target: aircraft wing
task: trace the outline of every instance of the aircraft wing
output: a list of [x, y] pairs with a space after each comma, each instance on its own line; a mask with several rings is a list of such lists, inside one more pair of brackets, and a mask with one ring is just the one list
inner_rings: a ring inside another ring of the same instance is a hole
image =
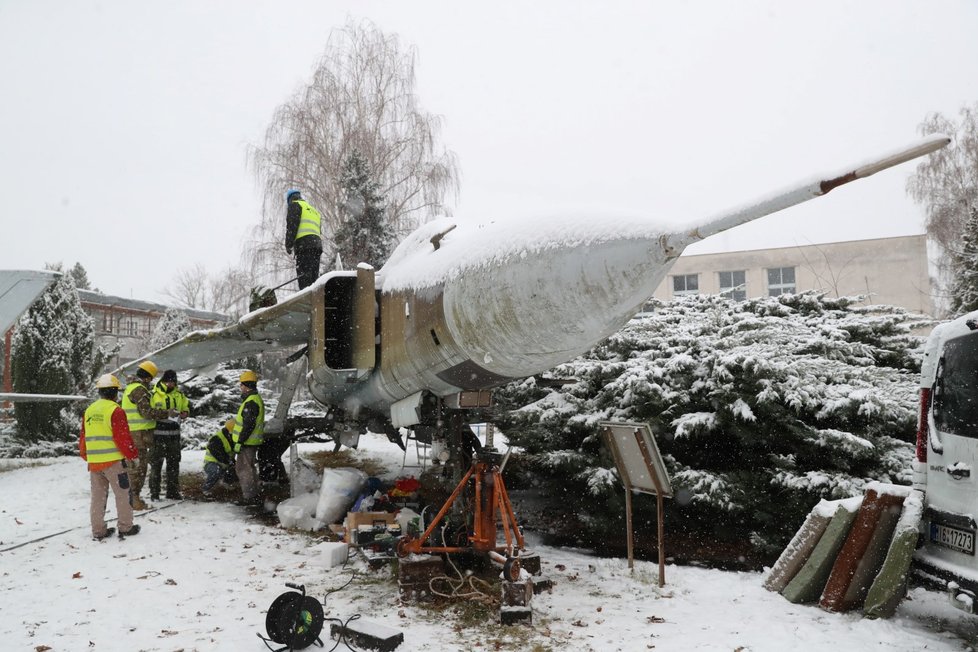
[[322, 287], [315, 284], [274, 306], [253, 311], [245, 315], [235, 324], [222, 328], [192, 332], [176, 342], [122, 366], [113, 373], [119, 374], [132, 373], [140, 362], [150, 359], [161, 370], [202, 370], [222, 362], [272, 350], [292, 349], [308, 344], [310, 329], [311, 291], [322, 291]]
[[91, 400], [91, 397], [79, 395], [62, 395], [40, 394], [16, 393], [0, 393], [0, 402], [44, 402], [67, 401], [84, 401]]
[[12, 270], [0, 270], [0, 337], [8, 330], [20, 316], [37, 298], [43, 291], [53, 283], [60, 274], [52, 271]]

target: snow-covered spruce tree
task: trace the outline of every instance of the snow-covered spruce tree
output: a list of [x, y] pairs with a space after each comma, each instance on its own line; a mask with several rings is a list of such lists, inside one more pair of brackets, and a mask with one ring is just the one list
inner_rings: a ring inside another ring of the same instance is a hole
[[148, 343], [148, 351], [155, 351], [177, 341], [192, 330], [192, 326], [188, 316], [184, 311], [176, 308], [168, 308], [157, 323]]
[[76, 262], [74, 266], [68, 272], [74, 279], [77, 289], [86, 290], [92, 290], [92, 287], [88, 277], [87, 272], [80, 262]]
[[[497, 394], [501, 426], [513, 445], [524, 448], [543, 502], [546, 529], [559, 537], [598, 547], [624, 540], [624, 496], [616, 471], [599, 433], [599, 420], [624, 420], [650, 423], [668, 468], [676, 498], [666, 501], [666, 546], [694, 541], [716, 546], [751, 542], [743, 548], [764, 560], [781, 549], [817, 500], [858, 495], [870, 479], [908, 484], [915, 422], [918, 351], [923, 338], [910, 334], [911, 327], [926, 325], [926, 318], [888, 307], [856, 307], [853, 299], [833, 299], [808, 293], [736, 302], [716, 296], [697, 296], [657, 306], [652, 316], [637, 319], [582, 357], [555, 369], [552, 376], [574, 381], [555, 389], [531, 379], [509, 385]], [[655, 530], [655, 499], [632, 501], [640, 540], [653, 541]], [[668, 552], [688, 558], [699, 554], [688, 548]]]
[[[86, 392], [96, 374], [106, 362], [106, 355], [96, 343], [94, 321], [82, 310], [72, 274], [63, 274], [32, 306], [17, 323], [11, 347], [11, 370], [13, 385], [16, 392], [50, 394], [77, 394]], [[65, 404], [57, 402], [32, 403], [18, 402], [15, 406], [18, 438], [25, 442], [73, 442], [77, 435], [78, 423], [76, 414], [64, 409]]]
[[953, 253], [955, 271], [951, 286], [950, 307], [952, 315], [961, 315], [978, 309], [978, 207], [973, 207], [960, 236], [960, 250]]
[[378, 192], [378, 184], [371, 177], [367, 162], [358, 150], [354, 150], [345, 161], [340, 182], [343, 199], [341, 206], [341, 222], [334, 234], [334, 246], [346, 266], [364, 262], [378, 269], [387, 260], [395, 242], [392, 227], [385, 217], [384, 199]]

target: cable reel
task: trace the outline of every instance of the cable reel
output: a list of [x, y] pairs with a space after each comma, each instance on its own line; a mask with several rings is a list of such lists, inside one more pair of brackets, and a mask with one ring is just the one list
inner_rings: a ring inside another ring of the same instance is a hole
[[[324, 620], [323, 606], [313, 597], [305, 595], [305, 586], [286, 582], [286, 586], [296, 590], [283, 593], [276, 598], [269, 607], [266, 619], [266, 627], [268, 638], [257, 634], [273, 652], [280, 652], [304, 649], [314, 642], [320, 647], [325, 647], [319, 636], [323, 628]], [[285, 646], [280, 648], [274, 648], [267, 642], [270, 640]]]

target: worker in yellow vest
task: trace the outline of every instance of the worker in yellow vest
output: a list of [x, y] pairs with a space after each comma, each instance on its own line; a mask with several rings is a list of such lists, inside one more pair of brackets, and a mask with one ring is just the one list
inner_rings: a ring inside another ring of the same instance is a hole
[[210, 496], [212, 488], [225, 476], [234, 458], [231, 434], [234, 428], [235, 420], [230, 418], [223, 427], [210, 437], [205, 447], [204, 462], [204, 468], [205, 480], [202, 487], [202, 493], [206, 496]]
[[180, 426], [182, 421], [189, 416], [190, 407], [188, 399], [177, 387], [177, 375], [175, 370], [167, 369], [163, 374], [160, 382], [156, 385], [151, 397], [151, 407], [158, 409], [179, 411], [178, 419], [158, 420], [154, 431], [149, 476], [150, 500], [160, 500], [162, 468], [166, 465], [166, 499], [182, 500], [179, 485], [180, 462], [182, 455], [182, 448]]
[[300, 290], [312, 284], [319, 276], [320, 261], [323, 249], [321, 216], [319, 212], [303, 199], [299, 190], [293, 189], [286, 193], [287, 208], [285, 248], [288, 253], [292, 254], [294, 249], [296, 272]]
[[257, 391], [258, 374], [251, 370], [244, 370], [239, 377], [239, 386], [243, 399], [235, 418], [235, 422], [231, 432], [236, 472], [240, 483], [242, 494], [240, 504], [253, 505], [258, 503], [258, 485], [255, 464], [257, 451], [264, 439], [265, 410], [263, 401]]
[[81, 457], [88, 462], [91, 488], [90, 516], [93, 539], [101, 540], [111, 535], [116, 529], [107, 527], [105, 520], [105, 514], [109, 488], [113, 492], [117, 514], [120, 538], [137, 534], [141, 526], [133, 524], [133, 510], [130, 503], [128, 468], [127, 461], [135, 460], [138, 453], [131, 436], [126, 415], [117, 402], [121, 385], [116, 377], [109, 373], [97, 378], [96, 387], [100, 397], [85, 410], [79, 437], [79, 450]]
[[157, 419], [172, 419], [179, 416], [179, 411], [153, 408], [151, 404], [151, 382], [158, 372], [157, 366], [153, 362], [146, 360], [138, 365], [134, 379], [125, 387], [121, 404], [126, 416], [132, 437], [138, 451], [138, 462], [132, 470], [131, 478], [132, 507], [136, 510], [146, 510], [147, 505], [140, 496], [147, 474], [147, 468], [153, 446], [153, 436]]

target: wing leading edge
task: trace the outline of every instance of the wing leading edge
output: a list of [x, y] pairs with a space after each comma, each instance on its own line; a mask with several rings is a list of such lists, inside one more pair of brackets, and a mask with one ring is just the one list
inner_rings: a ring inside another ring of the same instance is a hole
[[237, 323], [223, 328], [192, 332], [176, 342], [122, 366], [116, 370], [116, 374], [132, 372], [141, 361], [152, 360], [160, 369], [187, 370], [201, 370], [220, 363], [268, 351], [294, 348], [308, 343], [310, 328], [312, 292], [323, 291], [318, 283], [294, 295], [287, 300], [272, 307], [259, 309], [244, 315]]

